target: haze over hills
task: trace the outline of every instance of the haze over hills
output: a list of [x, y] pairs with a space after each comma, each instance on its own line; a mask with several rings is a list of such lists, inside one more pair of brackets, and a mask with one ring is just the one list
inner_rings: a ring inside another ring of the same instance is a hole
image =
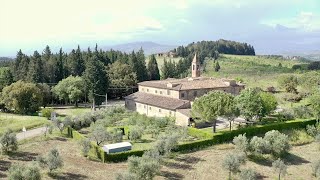
[[102, 49], [105, 50], [109, 50], [111, 49], [120, 51], [124, 52], [129, 53], [133, 51], [138, 51], [142, 46], [142, 50], [143, 48], [145, 54], [148, 55], [160, 52], [166, 52], [173, 49], [177, 47], [177, 45], [169, 45], [159, 44], [154, 42], [148, 41], [143, 41], [139, 42], [136, 42], [126, 43], [110, 46], [103, 46]]

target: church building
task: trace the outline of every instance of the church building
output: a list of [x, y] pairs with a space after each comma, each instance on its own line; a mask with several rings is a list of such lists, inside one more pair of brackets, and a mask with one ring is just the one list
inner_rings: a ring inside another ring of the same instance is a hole
[[235, 80], [209, 77], [201, 77], [200, 70], [200, 62], [195, 53], [191, 66], [192, 77], [180, 79], [175, 79], [171, 78], [164, 80], [146, 81], [138, 83], [138, 92], [137, 92], [125, 97], [125, 105], [127, 109], [138, 112], [142, 114], [146, 114], [148, 116], [164, 117], [168, 116], [175, 117], [177, 125], [188, 126], [192, 123], [191, 110], [192, 102], [198, 97], [202, 96], [211, 91], [222, 91], [237, 95], [245, 88], [244, 84], [237, 83]]

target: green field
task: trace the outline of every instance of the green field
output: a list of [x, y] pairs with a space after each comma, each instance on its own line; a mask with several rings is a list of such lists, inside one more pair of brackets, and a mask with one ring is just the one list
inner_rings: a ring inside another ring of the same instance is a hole
[[22, 131], [23, 126], [24, 127], [28, 130], [33, 128], [42, 126], [50, 122], [43, 117], [34, 116], [20, 115], [5, 113], [0, 113], [0, 134], [6, 130], [7, 129], [11, 129], [16, 132]]
[[290, 60], [273, 59], [271, 58], [265, 58], [254, 56], [227, 55], [222, 55], [218, 60], [219, 64], [221, 68], [219, 72], [214, 72], [214, 65], [213, 60], [208, 60], [207, 63], [205, 75], [208, 76], [230, 78], [235, 78], [242, 79], [245, 84], [249, 87], [260, 87], [264, 89], [268, 87], [273, 86], [279, 89], [276, 80], [279, 75], [291, 73], [295, 73], [291, 68], [294, 64], [299, 64], [302, 62]]

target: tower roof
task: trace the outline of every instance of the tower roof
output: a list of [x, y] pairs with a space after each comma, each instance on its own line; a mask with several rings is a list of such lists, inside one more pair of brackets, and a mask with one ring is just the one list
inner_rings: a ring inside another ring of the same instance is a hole
[[199, 62], [197, 57], [197, 53], [195, 53], [192, 63], [198, 63]]

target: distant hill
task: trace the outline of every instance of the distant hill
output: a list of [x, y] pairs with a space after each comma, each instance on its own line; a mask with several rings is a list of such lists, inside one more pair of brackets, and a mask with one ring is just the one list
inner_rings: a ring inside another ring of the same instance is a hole
[[177, 46], [171, 45], [165, 45], [156, 43], [149, 41], [143, 41], [141, 42], [136, 42], [121, 44], [110, 46], [105, 46], [101, 48], [104, 50], [109, 50], [111, 49], [120, 51], [128, 53], [134, 50], [135, 51], [137, 51], [142, 47], [146, 55], [148, 55], [160, 52], [166, 52], [176, 47]]

